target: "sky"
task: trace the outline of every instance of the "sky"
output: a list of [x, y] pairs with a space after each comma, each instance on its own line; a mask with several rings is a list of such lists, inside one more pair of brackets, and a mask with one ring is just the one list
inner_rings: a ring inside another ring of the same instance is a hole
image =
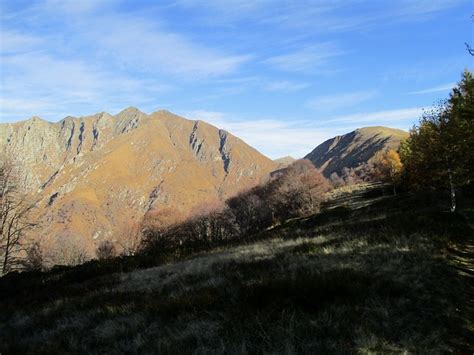
[[465, 68], [472, 70], [473, 59], [465, 50], [465, 42], [473, 43], [473, 6], [471, 0], [313, 0], [178, 0], [172, 1], [130, 0], [0, 0], [0, 122], [13, 122], [37, 116], [50, 121], [58, 121], [67, 116], [83, 116], [105, 111], [114, 114], [131, 105], [147, 113], [165, 109], [188, 118], [203, 120], [233, 133], [271, 158], [285, 156], [302, 157], [323, 141], [359, 127], [381, 125], [407, 130], [418, 121], [423, 109], [447, 97]]

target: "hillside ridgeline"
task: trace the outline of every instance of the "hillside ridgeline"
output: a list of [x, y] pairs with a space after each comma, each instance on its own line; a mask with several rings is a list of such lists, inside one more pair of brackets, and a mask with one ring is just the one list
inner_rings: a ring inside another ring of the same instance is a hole
[[339, 176], [343, 175], [343, 169], [355, 169], [368, 162], [375, 156], [377, 152], [391, 149], [398, 150], [401, 141], [408, 138], [408, 132], [391, 128], [379, 126], [361, 128], [341, 136], [337, 136], [324, 142], [316, 147], [312, 152], [305, 156], [305, 159], [309, 159], [317, 168], [321, 169], [325, 177], [329, 177], [336, 172]]

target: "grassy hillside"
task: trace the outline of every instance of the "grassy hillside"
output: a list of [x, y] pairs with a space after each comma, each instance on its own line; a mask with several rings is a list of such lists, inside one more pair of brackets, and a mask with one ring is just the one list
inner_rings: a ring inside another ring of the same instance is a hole
[[393, 149], [397, 150], [400, 146], [400, 142], [408, 138], [408, 133], [402, 130], [379, 126], [361, 128], [341, 136], [337, 136], [324, 142], [319, 145], [305, 157], [313, 162], [316, 167], [321, 169], [325, 176], [328, 177], [334, 172], [341, 176], [344, 168], [356, 168], [363, 164], [368, 162], [374, 157], [376, 153], [384, 150]]
[[381, 187], [368, 186], [348, 192], [336, 192], [320, 214], [290, 221], [257, 236], [244, 245], [232, 246], [152, 267], [153, 261], [136, 259], [87, 264], [81, 267], [57, 269], [45, 274], [12, 274], [0, 280], [0, 353], [169, 353], [212, 352], [241, 353], [274, 352], [282, 353], [305, 352], [432, 352], [467, 351], [473, 347], [474, 332], [469, 249], [460, 250], [472, 244], [472, 205], [466, 200], [459, 214], [446, 213], [429, 195], [412, 195], [388, 196]]

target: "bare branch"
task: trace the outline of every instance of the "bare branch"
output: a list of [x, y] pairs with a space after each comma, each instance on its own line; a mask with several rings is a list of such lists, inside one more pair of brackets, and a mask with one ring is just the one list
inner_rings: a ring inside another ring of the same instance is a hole
[[474, 48], [473, 48], [466, 42], [465, 41], [466, 49], [471, 56], [474, 56]]

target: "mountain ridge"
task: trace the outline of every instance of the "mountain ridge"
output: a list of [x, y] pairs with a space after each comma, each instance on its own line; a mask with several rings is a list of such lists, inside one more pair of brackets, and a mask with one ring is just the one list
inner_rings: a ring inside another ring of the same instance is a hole
[[270, 172], [276, 169], [278, 165], [230, 133], [202, 121], [195, 121], [161, 110], [148, 115], [131, 106], [114, 116], [104, 112], [82, 117], [69, 116], [57, 122], [53, 123], [35, 117], [21, 122], [0, 125], [0, 148], [11, 157], [19, 168], [21, 185], [39, 202], [36, 217], [43, 225], [41, 238], [47, 243], [59, 244], [63, 241], [76, 239], [79, 245], [84, 240], [89, 257], [93, 256], [96, 244], [101, 240], [113, 238], [127, 228], [126, 223], [136, 223], [146, 212], [171, 208], [186, 216], [198, 205], [210, 205], [218, 203], [242, 190], [252, 187], [268, 178]]
[[323, 174], [327, 177], [334, 173], [341, 175], [344, 168], [356, 168], [362, 164], [369, 162], [375, 155], [378, 151], [390, 149], [398, 149], [402, 140], [408, 138], [408, 132], [398, 129], [381, 126], [370, 126], [357, 129], [346, 134], [336, 136], [323, 142], [306, 155], [305, 158], [311, 160], [316, 167], [322, 170]]

